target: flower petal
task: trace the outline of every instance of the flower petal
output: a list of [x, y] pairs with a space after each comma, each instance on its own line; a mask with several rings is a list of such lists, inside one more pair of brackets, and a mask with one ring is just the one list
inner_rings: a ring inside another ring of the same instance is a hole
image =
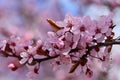
[[20, 60], [19, 63], [22, 64], [26, 63], [28, 59], [29, 58], [24, 58]]
[[21, 51], [20, 56], [24, 58], [28, 57], [28, 53], [26, 52], [22, 52]]
[[28, 61], [28, 63], [32, 63], [33, 59], [33, 57], [30, 57]]

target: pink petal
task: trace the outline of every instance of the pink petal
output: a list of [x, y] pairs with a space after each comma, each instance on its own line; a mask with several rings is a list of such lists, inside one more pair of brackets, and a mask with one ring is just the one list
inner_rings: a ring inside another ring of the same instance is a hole
[[33, 57], [31, 57], [30, 59], [29, 57], [28, 63], [32, 63], [33, 59]]
[[22, 64], [26, 63], [28, 59], [29, 58], [24, 58], [20, 60], [19, 63]]
[[69, 51], [70, 53], [71, 47], [67, 47], [69, 48], [63, 50], [62, 53], [64, 55], [68, 55]]
[[100, 33], [95, 35], [95, 39], [97, 39], [101, 37], [103, 35]]
[[21, 55], [20, 56], [24, 58], [28, 57], [28, 53], [27, 52], [23, 52], [19, 54]]

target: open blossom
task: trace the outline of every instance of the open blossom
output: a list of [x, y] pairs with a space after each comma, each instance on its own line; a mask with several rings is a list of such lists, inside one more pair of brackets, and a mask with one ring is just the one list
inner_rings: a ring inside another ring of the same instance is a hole
[[20, 64], [25, 64], [27, 61], [30, 65], [32, 63], [33, 59], [36, 54], [34, 53], [36, 53], [34, 48], [31, 46], [29, 46], [27, 51], [26, 52], [22, 52], [21, 51], [20, 56], [22, 59], [20, 60]]
[[21, 52], [20, 55], [20, 57], [22, 57], [21, 61], [20, 59], [20, 64], [25, 64], [27, 61], [30, 65], [32, 63], [34, 55], [35, 55], [35, 48], [31, 46], [28, 46], [28, 48], [25, 52]]
[[20, 64], [23, 64], [27, 62], [28, 60], [28, 63], [32, 63], [33, 59], [33, 56], [28, 53], [24, 52], [22, 52], [21, 54], [20, 52], [20, 56], [23, 58], [20, 60]]
[[[98, 46], [97, 48], [97, 46], [100, 43], [107, 41], [108, 41], [113, 37], [112, 33], [113, 34], [112, 30], [114, 27], [112, 21], [112, 16], [111, 14], [107, 16], [99, 16], [101, 17], [97, 20], [92, 20], [90, 17], [86, 16], [82, 18], [78, 17], [73, 17], [72, 15], [68, 14], [67, 14], [64, 20], [65, 21], [59, 21], [55, 23], [60, 27], [60, 29], [56, 31], [52, 31], [48, 32], [48, 37], [44, 45], [43, 44], [43, 49], [47, 51], [50, 56], [60, 55], [60, 56], [64, 55], [64, 60], [66, 57], [66, 61], [68, 57], [67, 57], [68, 55], [71, 60], [69, 60], [73, 62], [75, 61], [79, 61], [79, 63], [82, 66], [84, 66], [88, 64], [87, 62], [92, 62], [93, 59], [91, 58], [95, 58], [99, 60], [104, 61], [104, 63], [110, 62], [109, 61], [109, 57], [111, 56], [107, 55], [111, 52], [110, 51], [106, 52], [106, 47], [105, 49]], [[90, 65], [89, 65], [86, 70], [87, 73], [86, 74], [92, 75], [92, 71], [89, 68]], [[71, 72], [75, 71], [73, 67], [77, 66], [78, 64], [74, 64], [70, 71]], [[91, 49], [91, 47], [93, 47], [96, 46], [94, 49]], [[111, 49], [111, 48], [112, 47], [108, 48]]]
[[45, 54], [46, 55], [42, 50], [41, 52], [42, 48], [41, 50], [42, 46], [42, 42], [43, 41], [39, 40], [36, 42], [36, 46], [32, 46], [32, 45], [27, 46], [26, 50], [20, 53], [20, 57], [23, 59], [20, 60], [20, 64], [24, 64], [27, 63], [31, 64], [33, 61], [33, 59], [38, 59], [45, 58]]
[[76, 48], [77, 44], [77, 40], [78, 41], [80, 37], [77, 37], [80, 35], [75, 35], [69, 31], [66, 31], [63, 35], [61, 32], [61, 35], [58, 31], [58, 33], [52, 32], [48, 32], [48, 39], [43, 47], [43, 49], [48, 50], [50, 53], [53, 52], [57, 54], [61, 54], [62, 53], [64, 55], [69, 55], [67, 54], [71, 51], [69, 50]]
[[[19, 44], [20, 46], [20, 40], [21, 42], [20, 37], [12, 36], [11, 35], [10, 39], [1, 41], [0, 43], [0, 47], [1, 51], [2, 51], [7, 54], [10, 55], [17, 54], [18, 50], [17, 52], [16, 49], [18, 46]], [[20, 48], [19, 49], [20, 51]]]
[[[104, 41], [106, 36], [110, 36], [110, 35], [112, 32], [110, 26], [111, 28], [112, 23], [112, 19], [111, 15], [107, 16], [102, 16], [97, 20], [91, 20], [90, 17], [87, 16], [82, 18], [76, 17], [71, 16], [73, 15], [67, 14], [63, 22], [61, 21], [56, 22], [58, 26], [62, 27], [62, 29], [61, 29], [56, 32], [48, 32], [48, 40], [45, 42], [48, 43], [44, 46], [48, 46], [49, 45], [48, 49], [47, 47], [46, 49], [51, 52], [52, 51], [56, 52], [56, 54], [57, 54], [56, 50], [57, 51], [61, 54], [68, 55], [72, 49], [78, 48], [80, 52], [81, 51], [85, 51], [84, 50], [86, 51], [86, 47], [89, 46], [94, 45], [97, 43], [93, 41], [95, 40], [100, 42]], [[108, 32], [109, 30], [109, 34], [107, 34]]]

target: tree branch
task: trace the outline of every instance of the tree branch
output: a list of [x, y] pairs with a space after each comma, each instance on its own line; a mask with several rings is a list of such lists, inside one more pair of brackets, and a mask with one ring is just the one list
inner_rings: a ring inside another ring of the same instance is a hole
[[53, 59], [58, 57], [60, 55], [55, 55], [57, 56], [50, 57], [39, 59], [33, 59], [36, 61], [40, 63], [41, 62]]
[[[81, 58], [80, 56], [79, 61], [74, 64], [71, 68], [70, 73], [74, 72], [79, 65], [81, 61], [82, 59], [82, 61], [85, 60], [90, 53], [91, 50], [97, 47], [110, 46], [115, 45], [119, 45], [120, 43], [120, 42], [118, 42], [114, 40], [114, 41], [102, 43], [99, 43], [96, 45], [89, 47], [87, 51], [86, 50], [86, 54], [84, 54]], [[84, 63], [86, 63], [85, 61]]]

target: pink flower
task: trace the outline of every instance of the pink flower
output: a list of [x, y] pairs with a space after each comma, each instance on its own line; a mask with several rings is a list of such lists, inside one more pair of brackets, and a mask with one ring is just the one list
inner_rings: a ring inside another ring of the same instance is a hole
[[20, 60], [20, 64], [25, 64], [28, 60], [28, 64], [29, 62], [31, 64], [33, 60], [33, 56], [26, 52], [22, 52], [21, 54], [20, 52], [20, 56], [23, 58]]
[[[17, 58], [17, 60], [21, 60], [18, 62], [23, 65], [28, 65], [28, 69], [29, 67], [33, 67], [32, 72], [29, 73], [30, 76], [35, 77], [31, 75], [33, 74], [33, 72], [38, 74], [39, 69], [40, 65], [40, 62], [55, 58], [57, 59], [56, 64], [58, 64], [60, 65], [61, 63], [66, 64], [73, 64], [73, 65], [70, 70], [70, 73], [74, 72], [75, 68], [80, 65], [82, 68], [80, 69], [87, 73], [85, 74], [91, 77], [93, 73], [92, 74], [91, 66], [93, 66], [94, 60], [95, 59], [97, 59], [103, 62], [103, 66], [109, 66], [105, 64], [110, 61], [109, 60], [110, 56], [109, 54], [111, 50], [112, 47], [111, 46], [112, 44], [110, 43], [104, 45], [104, 43], [108, 41], [112, 41], [114, 35], [112, 31], [113, 30], [112, 17], [111, 15], [107, 16], [102, 16], [97, 20], [92, 20], [90, 17], [86, 16], [82, 18], [80, 17], [75, 17], [69, 14], [67, 14], [64, 20], [65, 21], [60, 21], [53, 24], [60, 26], [62, 28], [60, 28], [55, 31], [50, 31], [48, 32], [48, 36], [45, 42], [44, 43], [40, 40], [36, 41], [25, 42], [18, 37], [13, 36], [8, 40], [3, 41], [0, 46], [1, 52], [6, 53], [7, 58], [9, 56], [11, 56]], [[7, 66], [11, 69], [14, 70], [17, 68], [13, 63], [12, 65], [12, 63]], [[109, 44], [111, 45], [109, 46], [108, 46]]]
[[42, 48], [42, 42], [43, 41], [39, 40], [37, 41], [35, 46], [29, 45], [27, 46], [27, 50], [26, 48], [24, 52], [23, 50], [20, 54], [21, 59], [22, 58], [20, 61], [20, 64], [24, 64], [27, 63], [31, 64], [33, 61], [33, 59], [39, 59], [47, 57], [41, 52], [40, 54], [39, 52]]
[[[103, 37], [105, 33], [106, 34], [110, 31], [110, 27], [112, 24], [112, 15], [108, 15], [110, 16], [101, 16], [99, 20], [97, 21], [96, 22], [95, 34], [95, 38], [98, 39], [102, 37], [102, 35]], [[108, 33], [108, 35], [109, 35], [109, 34]], [[106, 36], [106, 35], [105, 34], [105, 36]], [[103, 39], [104, 41], [104, 38]]]
[[[87, 16], [82, 18], [74, 17], [71, 15], [66, 15], [66, 16], [63, 22], [62, 21], [57, 22], [57, 24], [61, 27], [62, 27], [61, 29], [55, 32], [48, 32], [48, 37], [44, 45], [43, 44], [43, 49], [47, 51], [48, 51], [50, 56], [54, 56], [58, 54], [61, 56], [64, 55], [64, 60], [65, 58], [67, 61], [67, 56], [70, 56], [72, 62], [73, 61], [74, 63], [74, 59], [76, 61], [80, 60], [80, 65], [83, 66], [87, 65], [88, 63], [86, 62], [92, 62], [93, 59], [91, 58], [95, 58], [99, 60], [104, 61], [104, 59], [107, 59], [107, 61], [109, 57], [108, 55], [104, 56], [106, 52], [104, 53], [100, 51], [105, 49], [97, 47], [89, 51], [89, 47], [90, 48], [93, 46], [95, 46], [102, 42], [105, 42], [106, 39], [109, 38], [112, 33], [112, 29], [114, 29], [110, 26], [114, 26], [112, 24], [112, 17], [111, 15], [107, 16], [102, 16], [97, 20], [93, 20], [89, 17]], [[92, 71], [89, 70], [91, 69], [87, 69], [86, 74], [91, 76], [92, 75]], [[102, 56], [98, 55], [100, 54], [104, 54]], [[63, 57], [61, 58], [62, 60], [63, 58]], [[109, 53], [108, 51], [107, 53]], [[86, 57], [83, 57], [84, 56]]]
[[20, 57], [21, 57], [23, 58], [19, 61], [20, 63], [21, 64], [25, 64], [27, 61], [30, 65], [32, 63], [34, 55], [35, 55], [35, 51], [33, 47], [31, 46], [29, 46], [28, 50], [26, 52], [22, 52], [20, 53]]

